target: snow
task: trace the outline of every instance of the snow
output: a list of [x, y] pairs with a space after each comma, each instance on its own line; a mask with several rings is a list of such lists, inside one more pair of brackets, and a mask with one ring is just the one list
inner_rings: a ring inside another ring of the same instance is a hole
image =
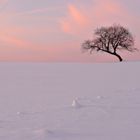
[[82, 106], [78, 101], [76, 98], [74, 101], [73, 99], [72, 106], [72, 107], [77, 108], [83, 107]]
[[139, 76], [140, 68], [140, 62], [123, 62], [121, 63], [101, 63], [89, 64], [55, 63], [0, 63], [0, 139], [3, 140], [94, 140], [133, 140], [131, 139], [140, 140], [140, 80]]

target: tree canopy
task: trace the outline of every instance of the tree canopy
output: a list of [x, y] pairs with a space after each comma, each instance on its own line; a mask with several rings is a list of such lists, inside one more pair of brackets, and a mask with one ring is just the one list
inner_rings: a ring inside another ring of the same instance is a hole
[[129, 32], [130, 31], [122, 26], [118, 25], [114, 25], [109, 27], [104, 27], [98, 28], [96, 29], [94, 34], [96, 37], [91, 40], [87, 40], [82, 44], [82, 48], [85, 50], [90, 50], [90, 54], [91, 53], [94, 51], [102, 51], [110, 54], [115, 56], [120, 60], [118, 61], [123, 61], [122, 57], [117, 53], [117, 50], [122, 50], [120, 49], [126, 50], [132, 52], [137, 49], [135, 48], [134, 47], [134, 40], [133, 35]]

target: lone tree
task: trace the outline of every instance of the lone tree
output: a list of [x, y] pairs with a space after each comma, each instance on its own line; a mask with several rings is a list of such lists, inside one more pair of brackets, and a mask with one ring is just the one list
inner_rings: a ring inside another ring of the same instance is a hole
[[96, 38], [91, 40], [87, 40], [82, 44], [82, 48], [85, 50], [90, 50], [90, 52], [91, 54], [94, 50], [98, 52], [99, 51], [105, 52], [115, 56], [120, 60], [118, 61], [123, 61], [122, 57], [117, 53], [117, 50], [121, 50], [122, 49], [132, 52], [135, 50], [137, 50], [133, 47], [134, 45], [134, 39], [132, 35], [129, 31], [129, 30], [119, 25], [112, 25], [114, 26], [107, 27], [103, 27], [96, 29], [94, 35], [95, 33]]

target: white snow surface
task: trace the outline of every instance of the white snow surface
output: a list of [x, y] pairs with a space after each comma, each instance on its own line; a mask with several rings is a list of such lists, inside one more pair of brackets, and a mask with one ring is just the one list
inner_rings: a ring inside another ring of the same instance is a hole
[[[133, 140], [140, 140], [140, 62], [124, 62], [120, 63], [81, 64], [61, 63], [0, 63], [0, 140]], [[77, 105], [81, 105], [77, 109]]]

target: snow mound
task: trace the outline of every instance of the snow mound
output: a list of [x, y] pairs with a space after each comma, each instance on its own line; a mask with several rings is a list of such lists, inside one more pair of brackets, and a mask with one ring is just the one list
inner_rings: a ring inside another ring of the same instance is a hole
[[41, 129], [34, 130], [33, 133], [35, 138], [42, 139], [44, 140], [45, 139], [52, 137], [54, 133], [52, 133], [54, 132], [50, 130], [45, 128], [41, 128]]
[[48, 129], [38, 129], [34, 131], [34, 133], [41, 134], [53, 134], [53, 131], [52, 131]]
[[77, 108], [81, 108], [82, 106], [78, 101], [78, 99], [74, 99], [72, 102], [72, 107]]
[[96, 99], [103, 99], [105, 97], [101, 96], [97, 96]]

